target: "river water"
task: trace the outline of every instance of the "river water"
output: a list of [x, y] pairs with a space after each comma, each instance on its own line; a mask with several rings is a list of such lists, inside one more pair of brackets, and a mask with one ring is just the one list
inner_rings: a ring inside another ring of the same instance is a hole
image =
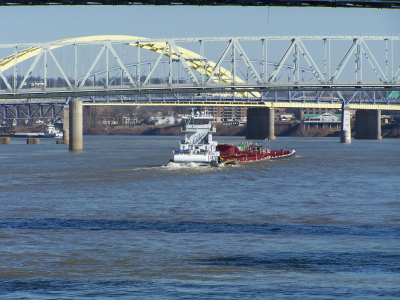
[[[12, 145], [0, 145], [1, 178], [0, 185], [0, 299], [7, 299], [244, 299], [349, 299], [400, 298], [400, 143], [398, 139], [375, 141], [353, 140], [350, 145], [340, 144], [338, 138], [279, 138], [271, 143], [271, 148], [297, 149], [296, 157], [281, 160], [215, 168], [168, 164], [173, 149], [178, 147], [180, 137], [150, 136], [84, 136], [84, 151], [72, 154], [65, 145], [56, 145], [55, 140], [42, 139], [40, 145], [26, 145], [26, 139], [12, 139]], [[244, 138], [218, 137], [219, 142], [240, 143]]]

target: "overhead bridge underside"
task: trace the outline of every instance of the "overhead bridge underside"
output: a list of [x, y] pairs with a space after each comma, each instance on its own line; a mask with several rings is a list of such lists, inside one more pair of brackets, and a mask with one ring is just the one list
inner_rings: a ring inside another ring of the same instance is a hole
[[212, 6], [224, 6], [228, 5], [241, 6], [285, 6], [308, 7], [349, 7], [382, 8], [400, 8], [400, 1], [346, 1], [324, 0], [293, 1], [275, 0], [229, 0], [225, 1], [215, 0], [179, 0], [175, 1], [165, 0], [149, 0], [135, 1], [113, 0], [96, 0], [92, 1], [70, 0], [52, 0], [46, 1], [38, 0], [8, 0], [4, 1], [0, 1], [1, 5], [83, 5], [197, 5], [201, 6], [205, 5]]
[[225, 1], [217, 0], [178, 0], [174, 1], [166, 0], [147, 0], [135, 1], [113, 0], [96, 0], [92, 1], [70, 0], [51, 0], [47, 1], [39, 0], [1, 0], [0, 5], [25, 5], [29, 6], [36, 5], [185, 5], [208, 6], [275, 6], [308, 7], [348, 7], [371, 8], [400, 8], [400, 1], [377, 1], [373, 0], [357, 1], [346, 1], [324, 0], [292, 1], [288, 0], [229, 0]]

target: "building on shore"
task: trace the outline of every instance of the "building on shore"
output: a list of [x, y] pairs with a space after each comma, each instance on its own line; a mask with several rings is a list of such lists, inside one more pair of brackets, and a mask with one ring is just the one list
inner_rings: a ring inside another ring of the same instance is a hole
[[233, 124], [236, 125], [241, 125], [247, 121], [247, 107], [239, 106], [202, 106], [199, 110], [203, 111], [207, 110], [214, 118], [216, 123], [223, 123], [229, 125]]
[[306, 126], [307, 124], [307, 129], [309, 130], [311, 126], [316, 126], [317, 130], [318, 129], [320, 125], [323, 129], [326, 126], [330, 128], [339, 128], [341, 125], [341, 115], [337, 114], [332, 114], [327, 112], [319, 115], [317, 114], [305, 114], [304, 116], [304, 120], [302, 121]]
[[138, 125], [139, 121], [138, 117], [136, 115], [130, 114], [132, 115], [123, 115], [122, 118], [122, 125], [125, 127], [134, 127]]

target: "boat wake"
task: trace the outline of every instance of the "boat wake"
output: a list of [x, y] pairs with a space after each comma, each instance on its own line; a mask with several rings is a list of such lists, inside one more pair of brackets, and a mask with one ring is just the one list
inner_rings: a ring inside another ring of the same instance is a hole
[[164, 168], [166, 167], [163, 165], [157, 165], [155, 166], [147, 166], [139, 167], [135, 167], [132, 169], [129, 170], [133, 171], [151, 171]]
[[[187, 169], [188, 170], [204, 170], [215, 169], [215, 167], [213, 167], [208, 164], [202, 164], [190, 162], [191, 163], [181, 163], [169, 162], [165, 165], [145, 166], [135, 167], [131, 169], [131, 171], [136, 172], [152, 172], [157, 170], [161, 170], [170, 171]], [[223, 167], [221, 164], [219, 167]]]
[[185, 169], [196, 169], [211, 168], [215, 168], [207, 164], [201, 164], [192, 162], [184, 163], [180, 163], [170, 162], [165, 166], [164, 166], [165, 168], [170, 170]]

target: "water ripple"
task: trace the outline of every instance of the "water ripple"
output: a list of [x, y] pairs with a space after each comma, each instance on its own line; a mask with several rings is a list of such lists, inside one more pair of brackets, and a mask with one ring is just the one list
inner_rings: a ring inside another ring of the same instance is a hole
[[110, 230], [151, 231], [156, 231], [170, 233], [197, 233], [220, 234], [242, 234], [265, 235], [295, 235], [348, 236], [363, 236], [383, 238], [400, 238], [400, 228], [387, 226], [340, 226], [318, 225], [281, 225], [265, 223], [263, 224], [241, 224], [229, 223], [207, 222], [192, 222], [188, 221], [182, 222], [150, 221], [151, 222], [140, 221], [99, 219], [95, 220], [46, 218], [40, 219], [16, 218], [5, 218], [0, 220], [0, 229], [8, 229], [49, 230]]
[[273, 252], [251, 255], [229, 256], [196, 261], [200, 264], [218, 266], [229, 266], [253, 268], [264, 268], [272, 270], [300, 271], [311, 272], [379, 272], [400, 273], [400, 253], [391, 253], [370, 251], [358, 252], [337, 252]]

